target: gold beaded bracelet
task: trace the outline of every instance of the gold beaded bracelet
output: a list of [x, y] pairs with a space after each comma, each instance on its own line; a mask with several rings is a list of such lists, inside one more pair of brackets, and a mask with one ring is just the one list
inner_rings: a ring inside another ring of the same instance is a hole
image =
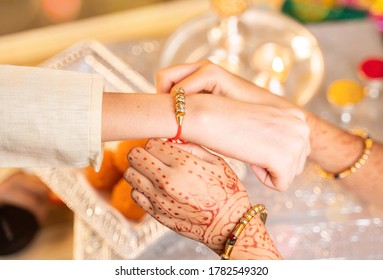
[[337, 173], [332, 173], [325, 171], [320, 167], [316, 166], [317, 171], [321, 177], [325, 178], [326, 179], [342, 179], [348, 176], [349, 175], [354, 173], [364, 165], [368, 159], [371, 153], [371, 150], [373, 145], [373, 141], [372, 139], [364, 130], [360, 129], [354, 129], [350, 131], [353, 135], [354, 135], [358, 136], [362, 138], [364, 142], [364, 145], [363, 152], [360, 158], [348, 168], [341, 172]]
[[267, 211], [264, 205], [262, 204], [257, 204], [249, 209], [238, 222], [226, 241], [224, 251], [221, 255], [221, 260], [229, 260], [232, 251], [236, 242], [246, 226], [252, 219], [252, 218], [258, 214], [260, 214], [260, 218], [264, 225], [266, 223], [267, 215]]

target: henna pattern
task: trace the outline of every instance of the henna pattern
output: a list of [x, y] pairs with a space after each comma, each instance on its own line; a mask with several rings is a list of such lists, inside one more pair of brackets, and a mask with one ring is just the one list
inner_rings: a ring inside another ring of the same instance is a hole
[[[143, 205], [147, 211], [161, 223], [180, 234], [192, 239], [202, 242], [217, 252], [221, 251], [228, 236], [238, 221], [250, 206], [246, 190], [234, 172], [225, 161], [218, 157], [214, 158], [213, 163], [206, 162], [176, 147], [172, 144], [156, 140], [150, 140], [147, 145], [146, 149], [148, 153], [141, 148], [133, 149], [129, 156], [129, 160], [138, 173], [131, 172], [129, 178], [135, 190], [146, 196], [151, 205]], [[249, 235], [242, 241], [244, 250], [251, 244], [262, 246], [269, 251], [274, 249], [268, 247], [269, 241], [267, 233], [257, 229], [253, 238]], [[258, 228], [254, 226], [252, 229]]]
[[[255, 217], [251, 222], [245, 229], [240, 238], [237, 242], [234, 250], [232, 256], [239, 254], [243, 259], [244, 255], [246, 259], [281, 259], [281, 256], [278, 251], [271, 239], [259, 217]], [[252, 248], [258, 248], [255, 250]]]
[[227, 178], [226, 186], [230, 191], [231, 189], [233, 194], [235, 192], [238, 185], [238, 178], [232, 169], [226, 164], [225, 166], [224, 164], [224, 171]]

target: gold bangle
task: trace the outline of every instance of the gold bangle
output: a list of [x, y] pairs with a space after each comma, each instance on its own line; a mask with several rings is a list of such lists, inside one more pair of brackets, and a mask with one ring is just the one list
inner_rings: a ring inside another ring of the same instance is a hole
[[360, 129], [354, 129], [350, 131], [353, 135], [354, 135], [358, 136], [362, 138], [364, 142], [364, 146], [362, 154], [359, 159], [348, 168], [338, 173], [331, 173], [324, 170], [320, 167], [316, 165], [316, 169], [320, 176], [326, 179], [342, 179], [348, 176], [349, 175], [354, 173], [364, 165], [368, 159], [371, 153], [371, 150], [373, 145], [373, 141], [372, 139], [364, 130]]
[[267, 211], [264, 205], [262, 204], [257, 204], [249, 209], [238, 222], [226, 241], [224, 251], [221, 255], [221, 260], [229, 260], [231, 253], [238, 238], [241, 234], [246, 226], [252, 219], [252, 218], [258, 214], [260, 214], [260, 219], [262, 220], [263, 224], [266, 224], [267, 215]]

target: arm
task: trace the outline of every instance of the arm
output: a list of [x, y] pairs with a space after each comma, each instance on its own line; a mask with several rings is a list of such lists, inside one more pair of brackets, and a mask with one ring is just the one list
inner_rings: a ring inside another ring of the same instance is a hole
[[[288, 110], [292, 107], [299, 110], [303, 113], [310, 129], [310, 141], [311, 151], [308, 158], [326, 171], [337, 173], [342, 171], [350, 166], [360, 157], [363, 147], [363, 142], [360, 137], [352, 135], [346, 131], [323, 120], [302, 108], [298, 107], [287, 100], [260, 89], [251, 83], [231, 74], [206, 60], [203, 60], [196, 63], [172, 67], [159, 72], [158, 79], [158, 90], [162, 92], [168, 92], [174, 87], [183, 86], [188, 93], [209, 92], [218, 95], [258, 104], [272, 104]], [[383, 145], [375, 140], [371, 155], [366, 164], [360, 168], [357, 172], [338, 181], [341, 185], [357, 194], [361, 198], [378, 206], [383, 207], [381, 198], [383, 194]]]
[[59, 70], [44, 69], [31, 67], [0, 65], [0, 167], [46, 167], [69, 166], [84, 166], [101, 160], [101, 139], [100, 134], [101, 106], [103, 82], [102, 77], [96, 75]]
[[[296, 110], [285, 111], [273, 106], [258, 104], [252, 104], [212, 95], [188, 95], [186, 99], [187, 113], [184, 120], [182, 139], [204, 146], [221, 154], [242, 160], [253, 165], [253, 169], [260, 180], [269, 186], [279, 190], [285, 189], [293, 179], [295, 175], [303, 170], [305, 159], [309, 151], [308, 138], [308, 129], [303, 119], [303, 115]], [[172, 98], [169, 94], [145, 95], [105, 94], [103, 110], [103, 140], [108, 140], [154, 137], [170, 138], [174, 136], [177, 129]], [[269, 172], [264, 172], [266, 167]], [[279, 141], [284, 138], [284, 142]]]
[[171, 138], [176, 134], [177, 130], [174, 114], [174, 105], [171, 97], [167, 95], [142, 94], [103, 93], [102, 118], [102, 142], [113, 141], [127, 139], [139, 139], [157, 137]]
[[[249, 164], [256, 177], [267, 186], [280, 191], [285, 190], [297, 174], [301, 173], [305, 163], [306, 157], [310, 151], [310, 144], [308, 140], [309, 129], [305, 119], [305, 114], [292, 103], [280, 97], [275, 96], [251, 83], [240, 78], [211, 63], [207, 59], [196, 63], [175, 66], [158, 72], [157, 81], [157, 92], [170, 92], [179, 87], [184, 88], [187, 94], [198, 93], [209, 93], [239, 101], [247, 106], [247, 110], [254, 110], [250, 122], [248, 117], [244, 115], [237, 119], [231, 117], [231, 111], [222, 106], [218, 108], [230, 113], [226, 114], [226, 118], [222, 119], [214, 124], [219, 127], [231, 121], [236, 122], [236, 126], [243, 126], [239, 141], [233, 141], [236, 135], [232, 136], [228, 135], [231, 143], [244, 147], [243, 152], [247, 153], [247, 157], [236, 157]], [[242, 142], [247, 142], [245, 146]]]
[[[346, 169], [350, 166], [361, 156], [363, 148], [363, 142], [361, 138], [339, 128], [311, 114], [310, 119], [310, 125], [312, 132], [310, 139], [312, 150], [309, 156], [310, 160], [316, 163], [325, 170], [332, 173], [337, 173]], [[337, 181], [340, 185], [353, 192], [363, 200], [376, 206], [382, 209], [383, 205], [381, 197], [383, 197], [383, 145], [379, 142], [375, 141], [373, 145], [371, 154], [366, 163], [357, 172]]]
[[[132, 196], [139, 205], [161, 223], [180, 234], [184, 236], [203, 243], [218, 254], [222, 253], [226, 241], [238, 221], [250, 207], [250, 202], [246, 190], [235, 174], [223, 159], [211, 154], [202, 148], [192, 144], [176, 145], [156, 139], [151, 139], [145, 148], [134, 148], [129, 155], [129, 159], [131, 166], [125, 173], [125, 178], [133, 187]], [[255, 216], [251, 221], [240, 236], [232, 253], [231, 259], [277, 259], [281, 258], [279, 254], [259, 217]]]
[[[152, 137], [171, 138], [176, 135], [177, 129], [175, 118], [173, 97], [166, 94], [131, 94], [103, 93], [103, 78], [97, 75], [59, 70], [52, 70], [29, 67], [0, 66], [0, 112], [1, 116], [0, 129], [1, 138], [0, 147], [0, 167], [50, 167], [65, 166], [80, 167], [92, 165], [98, 170], [102, 157], [102, 141], [108, 141]], [[271, 104], [253, 104], [213, 95], [194, 95], [187, 97], [186, 103], [187, 111], [183, 127], [182, 138], [187, 141], [197, 143], [224, 155], [242, 160], [251, 164], [256, 175], [267, 185], [279, 190], [285, 189], [297, 173], [301, 172], [309, 149], [308, 140], [309, 132], [302, 113], [294, 108], [284, 110]], [[285, 135], [283, 143], [278, 139]]]

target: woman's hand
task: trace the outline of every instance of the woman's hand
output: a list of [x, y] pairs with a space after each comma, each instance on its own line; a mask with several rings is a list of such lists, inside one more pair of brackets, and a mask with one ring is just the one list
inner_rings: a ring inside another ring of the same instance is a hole
[[140, 206], [160, 222], [171, 229], [187, 237], [202, 242], [214, 250], [222, 250], [228, 235], [240, 218], [249, 208], [250, 204], [246, 190], [235, 174], [223, 159], [213, 155], [202, 148], [191, 144], [181, 145], [190, 152], [179, 149], [175, 144], [155, 139], [149, 141], [145, 148], [134, 148], [129, 155], [129, 160], [131, 167], [125, 172], [125, 178], [134, 188], [132, 196]]
[[281, 191], [287, 189], [296, 175], [302, 172], [308, 155], [310, 151], [309, 136], [309, 128], [306, 122], [306, 115], [301, 109], [287, 100], [270, 93], [206, 60], [195, 63], [176, 66], [165, 69], [158, 73], [157, 88], [158, 92], [170, 92], [180, 87], [184, 88], [186, 94], [201, 93], [209, 93], [226, 97], [226, 98], [203, 95], [203, 99], [206, 104], [202, 113], [202, 127], [211, 127], [197, 135], [187, 135], [187, 122], [188, 112], [185, 118], [185, 134], [194, 142], [227, 156], [236, 158], [249, 163], [254, 173], [262, 183], [269, 187]]
[[[184, 236], [203, 243], [219, 254], [222, 253], [226, 240], [238, 221], [250, 207], [250, 202], [246, 190], [235, 174], [223, 159], [212, 154], [200, 147], [192, 144], [175, 144], [152, 138], [144, 148], [134, 148], [129, 155], [130, 168], [125, 172], [125, 178], [133, 187], [132, 196], [139, 205], [157, 220], [166, 226]], [[251, 238], [259, 241], [253, 241], [255, 250], [262, 246], [262, 254], [271, 248], [278, 255], [263, 225], [257, 224], [253, 227]], [[267, 236], [267, 242], [261, 242], [257, 239], [266, 240]]]
[[301, 109], [286, 99], [278, 96], [244, 79], [229, 72], [223, 68], [211, 62], [207, 58], [194, 63], [186, 64], [182, 64], [163, 69], [158, 72], [156, 82], [157, 92], [162, 93], [169, 93], [180, 87], [184, 88], [186, 94], [203, 93], [209, 93], [247, 102], [266, 105], [271, 105], [279, 108], [294, 109], [301, 115], [307, 114], [301, 110]]

